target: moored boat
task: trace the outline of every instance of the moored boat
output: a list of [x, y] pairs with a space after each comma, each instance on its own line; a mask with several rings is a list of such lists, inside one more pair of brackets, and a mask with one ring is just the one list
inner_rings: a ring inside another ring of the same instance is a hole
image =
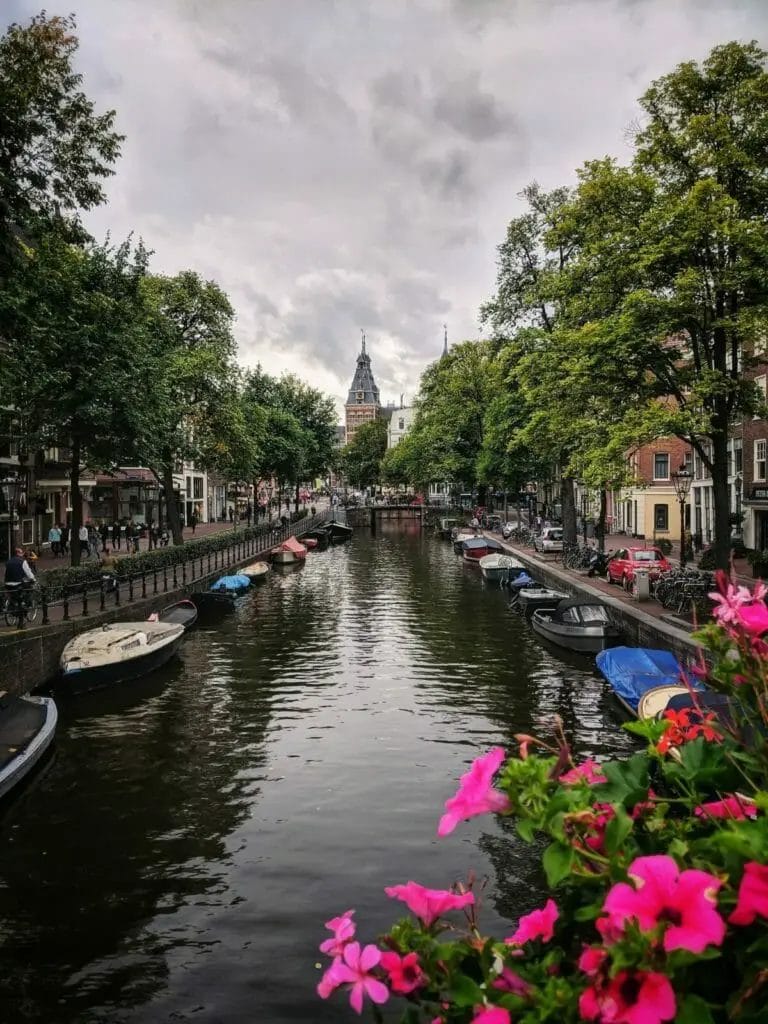
[[478, 534], [478, 530], [467, 527], [454, 527], [451, 533], [451, 537], [453, 544], [453, 549], [456, 554], [462, 554], [462, 546], [465, 541], [471, 539], [476, 538]]
[[183, 626], [185, 631], [189, 631], [194, 625], [197, 620], [198, 614], [197, 607], [193, 601], [188, 599], [184, 599], [167, 607], [158, 613], [154, 613], [148, 617], [148, 621], [157, 621], [166, 623], [179, 624]]
[[220, 593], [237, 596], [249, 588], [251, 584], [251, 579], [248, 575], [241, 573], [237, 573], [221, 577], [212, 584], [209, 589], [215, 593]]
[[598, 653], [596, 660], [597, 667], [608, 683], [617, 699], [630, 714], [644, 718], [655, 717], [664, 710], [671, 699], [683, 695], [691, 695], [693, 690], [704, 691], [697, 681], [686, 674], [675, 656], [668, 650], [620, 646]]
[[316, 538], [312, 537], [304, 536], [301, 541], [307, 549], [308, 551], [316, 549], [318, 546], [318, 542]]
[[302, 561], [306, 558], [307, 548], [298, 541], [296, 537], [291, 536], [274, 550], [272, 554], [272, 559], [273, 563], [279, 565], [292, 564], [298, 561]]
[[78, 693], [103, 686], [122, 682], [142, 676], [162, 666], [175, 654], [185, 633], [184, 625], [174, 622], [148, 621], [133, 621], [106, 624], [78, 635], [68, 642], [59, 658], [63, 678], [71, 692]]
[[516, 599], [521, 611], [528, 615], [539, 609], [556, 607], [559, 602], [568, 598], [566, 593], [537, 585], [516, 589]]
[[596, 653], [605, 649], [620, 639], [621, 632], [611, 619], [607, 608], [597, 600], [585, 598], [566, 598], [553, 608], [540, 608], [534, 611], [531, 620], [534, 631], [544, 638], [573, 651], [585, 653]]
[[463, 560], [473, 563], [478, 564], [481, 559], [491, 554], [504, 552], [501, 544], [491, 538], [479, 536], [463, 541], [461, 549]]
[[34, 696], [8, 697], [3, 694], [0, 698], [0, 798], [4, 797], [28, 774], [44, 755], [54, 738], [58, 715], [55, 702], [52, 698]]
[[339, 542], [351, 539], [353, 532], [352, 527], [342, 523], [333, 520], [325, 525], [324, 528], [332, 542]]
[[252, 563], [240, 570], [241, 574], [247, 576], [254, 583], [264, 580], [270, 571], [270, 567], [268, 563], [263, 561], [257, 561]]
[[505, 554], [492, 553], [481, 558], [479, 562], [483, 578], [491, 582], [503, 584], [525, 572], [523, 564], [513, 557]]
[[325, 528], [319, 527], [303, 536], [302, 540], [305, 544], [308, 539], [313, 539], [317, 541], [317, 546], [319, 550], [326, 549], [330, 542], [330, 536], [328, 532]]
[[458, 525], [458, 520], [454, 518], [441, 518], [439, 522], [438, 532], [442, 539], [448, 540], [452, 538], [453, 531]]

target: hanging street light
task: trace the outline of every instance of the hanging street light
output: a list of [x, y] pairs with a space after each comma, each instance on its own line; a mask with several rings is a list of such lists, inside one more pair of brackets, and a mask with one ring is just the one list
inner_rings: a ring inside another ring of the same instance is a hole
[[684, 567], [686, 563], [686, 540], [685, 517], [685, 504], [691, 488], [693, 477], [690, 471], [683, 463], [677, 471], [671, 474], [671, 479], [680, 507], [680, 567]]

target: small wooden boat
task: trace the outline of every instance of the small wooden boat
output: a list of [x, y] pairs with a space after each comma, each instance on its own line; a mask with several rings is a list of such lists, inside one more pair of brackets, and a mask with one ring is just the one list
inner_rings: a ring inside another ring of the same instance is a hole
[[666, 707], [670, 700], [683, 694], [690, 696], [693, 690], [704, 692], [698, 681], [686, 674], [673, 654], [666, 650], [620, 646], [598, 653], [596, 660], [597, 667], [608, 683], [617, 699], [631, 715], [643, 718], [657, 717]]
[[352, 527], [342, 523], [337, 522], [334, 520], [326, 524], [324, 528], [327, 532], [331, 541], [335, 543], [349, 540], [352, 537], [353, 531]]
[[588, 653], [596, 653], [602, 651], [620, 639], [621, 632], [611, 619], [607, 608], [597, 600], [586, 598], [568, 598], [563, 600], [554, 608], [541, 608], [534, 611], [531, 620], [534, 631], [544, 638], [561, 646], [577, 652]]
[[142, 676], [165, 664], [177, 651], [185, 632], [184, 625], [174, 622], [149, 621], [107, 623], [100, 628], [89, 630], [75, 637], [67, 643], [59, 660], [63, 677], [72, 693], [79, 693], [110, 684], [122, 682]]
[[475, 564], [479, 564], [480, 560], [490, 554], [503, 552], [503, 547], [499, 542], [487, 537], [479, 536], [465, 540], [462, 544], [462, 556], [464, 560]]
[[491, 582], [503, 584], [525, 572], [525, 566], [512, 556], [494, 553], [482, 557], [479, 562], [483, 578]]
[[268, 563], [263, 561], [256, 561], [240, 570], [241, 574], [247, 576], [254, 583], [265, 580], [270, 571], [270, 567]]
[[154, 613], [148, 617], [148, 621], [158, 621], [166, 623], [173, 623], [182, 625], [185, 631], [189, 631], [194, 625], [197, 620], [198, 614], [197, 606], [190, 600], [185, 599], [169, 606], [158, 613]]
[[307, 548], [298, 541], [296, 537], [291, 536], [274, 550], [272, 554], [272, 558], [273, 564], [281, 565], [292, 564], [298, 561], [302, 561], [306, 558]]
[[451, 536], [453, 543], [453, 549], [456, 554], [462, 554], [462, 546], [464, 542], [470, 539], [476, 538], [478, 534], [477, 530], [467, 527], [453, 528]]
[[322, 550], [328, 547], [331, 538], [326, 529], [320, 527], [306, 534], [302, 538], [302, 542], [306, 544], [307, 540], [310, 539], [316, 540], [318, 550]]
[[308, 551], [316, 549], [318, 546], [318, 542], [316, 538], [304, 536], [301, 541], [307, 549]]
[[512, 591], [516, 594], [516, 600], [524, 614], [531, 615], [536, 609], [555, 608], [559, 602], [568, 598], [566, 593], [540, 586], [530, 586]]
[[439, 522], [438, 532], [442, 539], [448, 540], [452, 539], [453, 531], [458, 525], [458, 520], [454, 518], [441, 518]]
[[53, 740], [58, 716], [55, 701], [50, 698], [34, 696], [9, 697], [2, 693], [0, 697], [0, 799], [9, 793], [33, 768], [41, 759]]

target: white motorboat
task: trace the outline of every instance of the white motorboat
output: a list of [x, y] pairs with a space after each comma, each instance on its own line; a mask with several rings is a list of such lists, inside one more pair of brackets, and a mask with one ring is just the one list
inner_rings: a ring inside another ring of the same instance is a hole
[[80, 634], [66, 644], [60, 659], [60, 665], [63, 676], [71, 691], [77, 693], [139, 677], [161, 666], [171, 658], [178, 648], [185, 633], [185, 627], [181, 623], [158, 621], [115, 622]]
[[270, 568], [269, 564], [263, 561], [257, 561], [239, 570], [240, 574], [247, 576], [255, 583], [264, 579], [270, 572]]
[[28, 774], [48, 749], [54, 737], [58, 716], [55, 701], [50, 698], [34, 696], [9, 697], [0, 695], [0, 799], [4, 796]]
[[482, 557], [479, 562], [480, 568], [484, 579], [494, 582], [503, 583], [513, 579], [525, 571], [525, 567], [520, 561], [509, 555], [494, 553]]

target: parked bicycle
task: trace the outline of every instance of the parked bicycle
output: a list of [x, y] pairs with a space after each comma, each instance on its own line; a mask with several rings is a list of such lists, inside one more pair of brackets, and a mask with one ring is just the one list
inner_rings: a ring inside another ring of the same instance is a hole
[[33, 624], [38, 616], [40, 606], [39, 593], [31, 586], [6, 586], [3, 596], [2, 612], [7, 626], [15, 626], [20, 629], [27, 623]]
[[695, 612], [700, 614], [708, 612], [709, 608], [708, 594], [715, 589], [714, 577], [712, 573], [693, 568], [675, 568], [663, 574], [657, 581], [652, 591], [654, 598], [665, 608], [677, 615], [686, 615]]

